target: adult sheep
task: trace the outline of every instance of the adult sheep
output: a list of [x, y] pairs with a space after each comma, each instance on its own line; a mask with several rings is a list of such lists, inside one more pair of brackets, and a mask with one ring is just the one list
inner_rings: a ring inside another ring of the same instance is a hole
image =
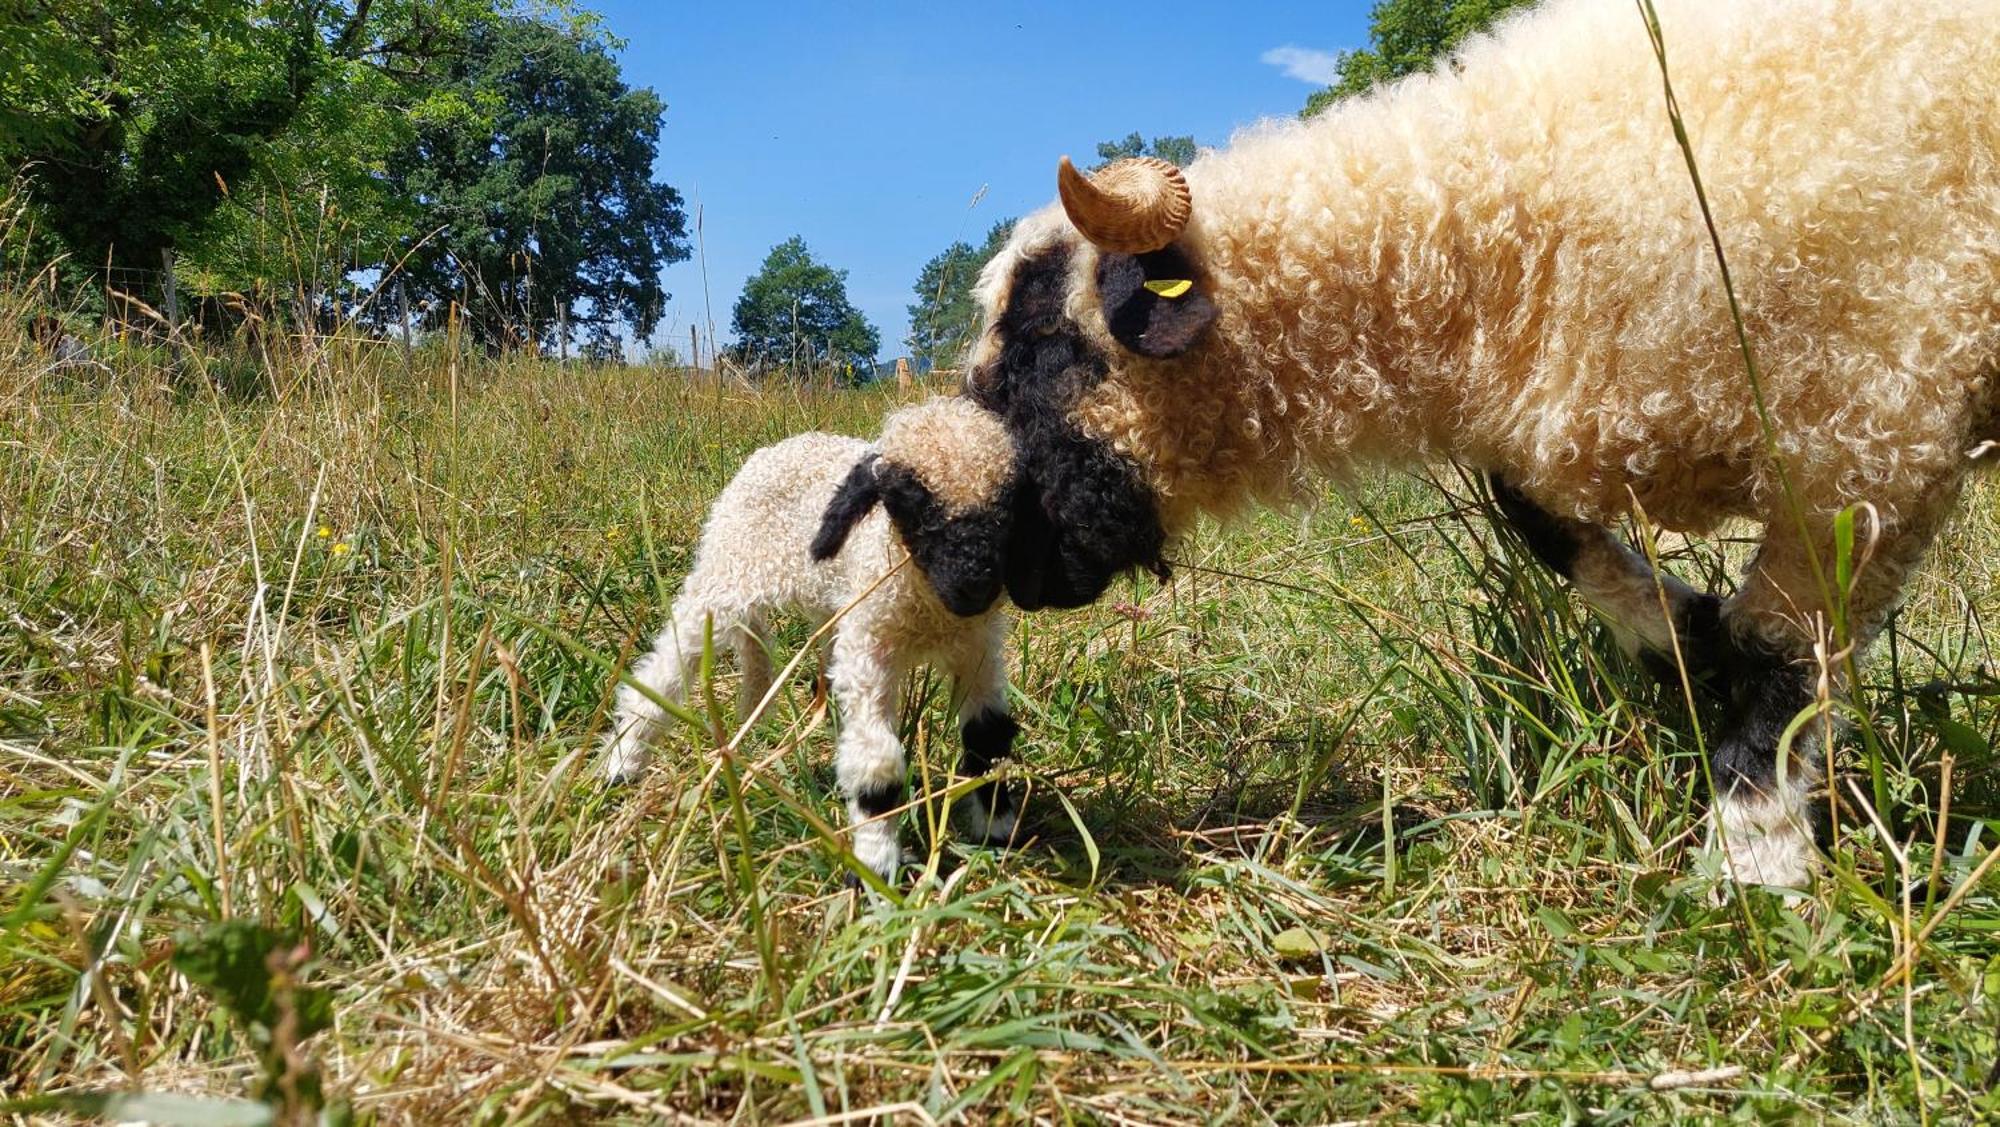
[[[1822, 769], [1807, 737], [1780, 771], [1780, 735], [1813, 698], [1812, 654], [1829, 611], [1810, 556], [1829, 559], [1836, 513], [1860, 501], [1875, 509], [1874, 554], [1848, 596], [1854, 641], [1865, 646], [1957, 498], [1979, 442], [2000, 436], [2000, 0], [1915, 5], [1893, 0], [1660, 0], [1670, 71], [1754, 341], [1779, 460], [1770, 458], [1709, 243], [1663, 104], [1660, 72], [1639, 14], [1611, 0], [1555, 0], [1466, 49], [1453, 67], [1344, 104], [1309, 122], [1262, 125], [1179, 172], [1158, 162], [1126, 161], [1086, 178], [1062, 161], [1058, 204], [1024, 220], [979, 283], [987, 324], [967, 377], [971, 392], [1019, 432], [1046, 526], [1038, 549], [1012, 560], [1008, 587], [1020, 604], [1081, 601], [1202, 513], [1295, 498], [1313, 474], [1447, 457], [1492, 473], [1501, 508], [1538, 553], [1644, 649], [1726, 668], [1734, 696], [1712, 750], [1715, 818], [1729, 872], [1739, 881], [1803, 885], [1812, 856], [1805, 797]], [[1731, 516], [1762, 521], [1765, 538], [1740, 588], [1724, 602], [1660, 577], [1604, 528], [1636, 505], [1658, 526], [1700, 532]], [[1121, 464], [1123, 515], [1109, 516], [1067, 484], [1068, 464]]]

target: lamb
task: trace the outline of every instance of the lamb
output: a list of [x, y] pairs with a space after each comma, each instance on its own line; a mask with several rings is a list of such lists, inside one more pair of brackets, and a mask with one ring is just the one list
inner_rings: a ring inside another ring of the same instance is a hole
[[[771, 611], [794, 611], [823, 622], [846, 610], [833, 628], [829, 677], [840, 716], [835, 770], [854, 825], [853, 851], [859, 861], [889, 881], [902, 863], [894, 812], [905, 804], [906, 755], [896, 733], [902, 680], [920, 662], [938, 662], [959, 685], [963, 775], [984, 777], [1010, 751], [1017, 728], [1006, 699], [1008, 615], [998, 602], [1018, 489], [1012, 440], [998, 419], [964, 398], [937, 398], [890, 414], [876, 443], [816, 432], [794, 436], [752, 454], [714, 504], [669, 622], [617, 692], [615, 719], [605, 746], [604, 771], [612, 783], [635, 780], [668, 716], [656, 699], [680, 700], [707, 633], [734, 651], [741, 670], [739, 703], [746, 714], [766, 695], [772, 673], [761, 635]], [[956, 804], [955, 815], [969, 836], [993, 844], [1006, 844], [1014, 833], [1018, 810], [1007, 788], [990, 778]]]
[[[1672, 77], [1755, 344], [1777, 456], [1770, 456], [1688, 173], [1665, 115], [1659, 69], [1641, 19], [1629, 5], [1553, 0], [1464, 50], [1452, 67], [1346, 103], [1310, 121], [1261, 125], [1183, 169], [1136, 159], [1085, 176], [1061, 161], [1056, 204], [1021, 221], [978, 285], [987, 325], [968, 365], [968, 392], [1020, 432], [1061, 432], [1071, 446], [1125, 466], [1135, 492], [1125, 513], [1103, 518], [1053, 497], [1052, 557], [1081, 591], [1205, 514], [1294, 500], [1315, 475], [1449, 458], [1490, 473], [1501, 516], [1645, 651], [1728, 669], [1733, 698], [1712, 749], [1713, 819], [1727, 873], [1739, 882], [1804, 886], [1814, 855], [1805, 816], [1827, 729], [1806, 730], [1780, 769], [1780, 734], [1814, 699], [1814, 646], [1838, 650], [1814, 557], [1829, 576], [1835, 515], [1858, 502], [1873, 507], [1873, 556], [1848, 594], [1850, 642], [1867, 646], [2000, 427], [2000, 0], [1914, 6], [1895, 0], [1659, 0]], [[1699, 533], [1732, 516], [1763, 522], [1765, 539], [1739, 590], [1724, 600], [1659, 575], [1604, 527], [1637, 509], [1655, 526]], [[1084, 540], [1123, 549], [1093, 553], [1064, 547]]]

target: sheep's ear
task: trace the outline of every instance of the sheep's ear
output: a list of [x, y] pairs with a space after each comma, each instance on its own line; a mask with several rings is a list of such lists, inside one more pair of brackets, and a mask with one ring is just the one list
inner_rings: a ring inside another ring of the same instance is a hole
[[1165, 358], [1179, 355], [1195, 345], [1213, 324], [1219, 310], [1201, 289], [1191, 260], [1173, 245], [1160, 250], [1136, 255], [1109, 253], [1099, 255], [1096, 278], [1098, 291], [1110, 333], [1123, 347], [1148, 358]]
[[880, 491], [875, 471], [877, 456], [870, 453], [854, 466], [831, 499], [823, 515], [821, 525], [810, 546], [810, 558], [817, 563], [838, 555], [853, 528], [880, 500]]
[[1013, 516], [1011, 496], [1001, 498], [1001, 503], [952, 513], [905, 467], [885, 462], [879, 475], [882, 502], [909, 552], [946, 609], [963, 618], [986, 612], [1001, 593]]

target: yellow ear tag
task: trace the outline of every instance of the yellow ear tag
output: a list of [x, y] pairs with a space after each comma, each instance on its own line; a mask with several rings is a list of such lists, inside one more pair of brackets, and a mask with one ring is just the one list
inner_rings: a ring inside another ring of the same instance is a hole
[[1162, 297], [1172, 299], [1181, 297], [1192, 288], [1192, 280], [1148, 280], [1143, 283], [1144, 288]]

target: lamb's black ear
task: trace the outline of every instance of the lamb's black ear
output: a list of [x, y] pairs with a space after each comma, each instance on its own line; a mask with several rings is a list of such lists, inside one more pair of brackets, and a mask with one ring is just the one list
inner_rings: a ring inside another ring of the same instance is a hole
[[816, 562], [822, 562], [839, 554], [852, 529], [880, 500], [880, 491], [875, 471], [877, 456], [871, 453], [855, 465], [831, 498], [823, 516], [821, 525], [810, 546], [810, 558]]
[[997, 504], [951, 513], [906, 467], [885, 463], [879, 474], [882, 502], [910, 554], [945, 607], [955, 615], [967, 617], [985, 612], [1001, 594], [1013, 513], [1011, 487]]
[[1212, 325], [1219, 311], [1196, 281], [1193, 263], [1175, 246], [1168, 247], [1139, 255], [1108, 253], [1100, 254], [1097, 269], [1097, 287], [1110, 333], [1121, 345], [1140, 355], [1156, 359], [1177, 356], [1195, 345]]

